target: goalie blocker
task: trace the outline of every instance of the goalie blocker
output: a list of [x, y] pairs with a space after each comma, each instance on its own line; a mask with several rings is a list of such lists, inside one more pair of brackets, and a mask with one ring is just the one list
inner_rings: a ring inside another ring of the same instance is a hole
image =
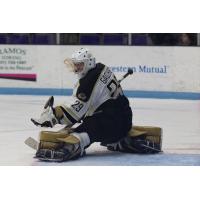
[[[57, 132], [49, 131], [42, 131], [40, 134], [40, 140], [37, 152], [36, 151], [36, 156], [39, 160], [61, 162], [78, 158], [85, 155], [85, 150], [90, 144], [89, 138], [87, 138], [87, 134], [83, 134], [74, 133], [73, 130], [67, 128], [61, 130]], [[128, 136], [116, 143], [108, 144], [100, 144], [106, 146], [108, 150], [115, 151], [125, 152], [130, 153], [135, 153], [148, 154], [157, 153], [161, 152], [162, 142], [162, 129], [158, 127], [140, 126], [135, 126], [129, 131]]]

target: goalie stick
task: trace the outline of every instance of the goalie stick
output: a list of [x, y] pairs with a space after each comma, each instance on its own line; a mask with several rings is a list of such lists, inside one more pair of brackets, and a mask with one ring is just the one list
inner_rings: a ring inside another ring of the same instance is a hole
[[[26, 145], [35, 150], [39, 149], [38, 148], [39, 142], [34, 139], [35, 138], [29, 137], [28, 137], [24, 142]], [[54, 98], [52, 95], [47, 101], [44, 107], [45, 109], [49, 106], [52, 107], [54, 102]], [[120, 83], [128, 76], [132, 74], [133, 74], [133, 70], [130, 68], [129, 68], [127, 73], [123, 75], [121, 79], [117, 81]], [[32, 118], [31, 121], [33, 121]]]

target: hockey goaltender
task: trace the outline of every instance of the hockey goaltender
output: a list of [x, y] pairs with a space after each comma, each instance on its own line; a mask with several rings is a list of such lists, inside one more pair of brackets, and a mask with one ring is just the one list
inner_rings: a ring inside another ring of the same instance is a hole
[[[39, 119], [33, 118], [31, 120], [36, 126], [47, 127], [53, 127], [57, 124], [61, 124], [65, 126], [59, 131], [41, 131], [39, 144], [36, 153], [36, 158], [40, 160], [49, 161], [61, 162], [73, 159], [76, 159], [85, 155], [85, 149], [95, 142], [100, 142], [101, 145], [106, 146], [108, 150], [132, 153], [143, 153], [141, 154], [157, 153], [161, 152], [162, 133], [162, 129], [158, 127], [136, 126], [132, 124], [132, 111], [129, 105], [129, 102], [120, 85], [121, 80], [118, 81], [112, 71], [105, 65], [101, 63], [96, 63], [95, 58], [87, 48], [81, 48], [72, 54], [71, 58], [66, 59], [64, 62], [68, 68], [69, 68], [77, 75], [78, 81], [73, 91], [73, 102], [69, 105], [62, 104], [54, 107], [54, 100], [53, 96], [49, 98]], [[124, 78], [129, 74], [127, 73]]]

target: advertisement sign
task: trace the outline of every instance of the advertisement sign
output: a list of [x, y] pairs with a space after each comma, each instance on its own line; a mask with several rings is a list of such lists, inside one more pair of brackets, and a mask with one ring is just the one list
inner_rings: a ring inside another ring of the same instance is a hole
[[25, 48], [21, 47], [14, 47], [16, 46], [11, 47], [3, 46], [4, 47], [0, 48], [0, 78], [9, 79], [19, 80], [32, 81], [36, 81], [37, 78], [35, 73], [33, 63], [32, 63], [30, 58], [27, 57], [27, 51]]

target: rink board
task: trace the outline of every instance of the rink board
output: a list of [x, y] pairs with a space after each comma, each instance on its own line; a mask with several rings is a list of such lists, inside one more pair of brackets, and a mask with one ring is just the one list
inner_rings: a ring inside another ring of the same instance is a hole
[[[140, 91], [128, 90], [124, 90], [124, 94], [128, 97], [135, 98], [149, 98], [168, 99], [181, 99], [196, 100], [200, 100], [200, 93], [184, 92], [172, 92], [152, 91]], [[50, 95], [48, 96], [54, 95], [71, 96], [73, 90], [71, 89], [58, 89], [40, 88], [0, 88], [0, 94], [13, 95]]]
[[[149, 47], [121, 46], [85, 46], [91, 49], [93, 53], [96, 57], [98, 62], [105, 63], [116, 75], [118, 79], [127, 72], [128, 68], [132, 69], [134, 73], [122, 82], [122, 86], [126, 93], [129, 97], [158, 98], [199, 99], [200, 93], [200, 49], [196, 47]], [[73, 87], [76, 82], [74, 75], [66, 69], [63, 61], [72, 54], [72, 52], [81, 46], [61, 46], [11, 45], [0, 45], [0, 94], [23, 94], [46, 95], [50, 94], [55, 95], [59, 95], [70, 94]]]

